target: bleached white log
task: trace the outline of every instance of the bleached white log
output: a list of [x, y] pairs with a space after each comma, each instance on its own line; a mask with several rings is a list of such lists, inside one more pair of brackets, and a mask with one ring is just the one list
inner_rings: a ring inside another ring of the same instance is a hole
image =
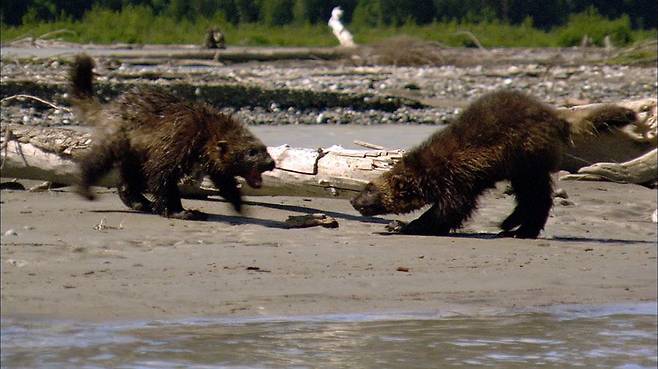
[[[350, 198], [363, 187], [363, 185], [391, 167], [404, 153], [400, 150], [350, 150], [337, 146], [321, 149], [294, 148], [285, 145], [277, 147], [269, 147], [268, 151], [277, 163], [277, 169], [263, 174], [263, 189], [254, 189], [241, 182], [243, 193], [247, 195], [276, 195]], [[76, 161], [91, 145], [89, 134], [69, 129], [28, 127], [17, 125], [6, 126], [13, 133], [4, 136], [2, 144], [5, 148], [2, 155], [3, 164], [0, 175], [6, 178], [17, 178], [43, 180], [64, 184], [75, 184], [77, 180], [77, 166]], [[217, 191], [207, 179], [198, 184], [192, 177], [181, 184], [181, 190], [188, 195], [213, 194]], [[118, 178], [116, 172], [111, 172], [97, 184], [109, 187], [116, 186]]]
[[579, 169], [577, 174], [567, 175], [560, 178], [563, 180], [605, 180], [622, 183], [630, 183], [643, 184], [658, 180], [658, 149], [655, 149], [635, 159], [621, 163], [610, 163], [604, 162], [598, 163]]

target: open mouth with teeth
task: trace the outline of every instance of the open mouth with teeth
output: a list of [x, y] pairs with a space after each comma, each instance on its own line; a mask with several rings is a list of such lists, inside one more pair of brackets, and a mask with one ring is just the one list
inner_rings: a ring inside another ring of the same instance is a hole
[[249, 186], [257, 189], [262, 187], [262, 182], [263, 182], [262, 178], [261, 173], [257, 168], [254, 168], [244, 175], [243, 176]]

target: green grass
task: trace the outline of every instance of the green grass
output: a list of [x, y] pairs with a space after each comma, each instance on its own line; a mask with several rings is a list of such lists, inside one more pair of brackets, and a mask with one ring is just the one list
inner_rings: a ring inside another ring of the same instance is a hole
[[[326, 25], [293, 25], [274, 27], [257, 24], [230, 25], [221, 17], [177, 21], [168, 16], [155, 16], [148, 7], [126, 7], [123, 11], [115, 12], [104, 9], [94, 9], [88, 12], [81, 21], [62, 20], [45, 23], [26, 20], [25, 24], [17, 27], [0, 26], [0, 41], [4, 43], [25, 37], [39, 37], [50, 32], [64, 29], [70, 31], [53, 35], [67, 41], [83, 43], [190, 44], [201, 44], [206, 30], [210, 27], [219, 25], [224, 32], [229, 45], [254, 46], [336, 46], [337, 42]], [[561, 47], [578, 45], [585, 33], [597, 44], [601, 44], [605, 35], [610, 35], [616, 47], [656, 38], [656, 31], [632, 30], [627, 16], [612, 21], [590, 11], [572, 16], [568, 24], [547, 32], [533, 28], [531, 22], [527, 21], [520, 25], [511, 25], [497, 22], [475, 23], [441, 22], [421, 26], [409, 24], [398, 27], [367, 28], [347, 25], [355, 36], [355, 41], [360, 44], [372, 44], [394, 36], [406, 35], [421, 40], [439, 42], [447, 46], [470, 46], [473, 42], [461, 31], [469, 31], [486, 47]]]

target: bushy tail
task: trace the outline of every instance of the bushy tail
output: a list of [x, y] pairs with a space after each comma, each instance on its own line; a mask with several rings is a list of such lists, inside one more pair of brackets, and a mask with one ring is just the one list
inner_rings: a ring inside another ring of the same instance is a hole
[[70, 70], [69, 76], [71, 91], [71, 97], [72, 103], [76, 109], [80, 119], [86, 122], [97, 112], [100, 110], [100, 104], [93, 94], [93, 69], [95, 64], [92, 58], [85, 54], [80, 54], [75, 57], [74, 62]]
[[637, 121], [636, 113], [633, 110], [619, 106], [610, 104], [606, 104], [591, 110], [560, 110], [559, 113], [563, 119], [569, 122], [571, 137], [596, 135], [605, 132], [631, 124]]

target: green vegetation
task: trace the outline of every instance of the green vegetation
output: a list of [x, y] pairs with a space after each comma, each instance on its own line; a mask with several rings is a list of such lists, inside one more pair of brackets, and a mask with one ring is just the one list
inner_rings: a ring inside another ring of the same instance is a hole
[[656, 52], [658, 44], [658, 40], [654, 39], [652, 40], [646, 40], [635, 43], [628, 47], [621, 49], [606, 62], [610, 64], [637, 65], [656, 66], [657, 53]]
[[[341, 5], [345, 11], [344, 20], [359, 44], [371, 44], [390, 37], [404, 35], [421, 40], [438, 42], [447, 46], [472, 46], [473, 42], [463, 31], [469, 31], [486, 47], [550, 47], [578, 45], [586, 34], [596, 45], [601, 45], [608, 34], [616, 47], [656, 38], [655, 17], [647, 16], [656, 12], [639, 14], [643, 10], [655, 8], [655, 1], [631, 0], [602, 2], [597, 8], [578, 0], [505, 0], [496, 2], [481, 0], [348, 0], [330, 2], [319, 0], [28, 0], [10, 0], [1, 2], [0, 39], [3, 43], [25, 37], [40, 37], [54, 31], [67, 30], [50, 35], [68, 41], [85, 43], [200, 44], [208, 27], [219, 26], [225, 34], [228, 45], [273, 46], [332, 46], [338, 44], [326, 24], [333, 5]], [[572, 15], [563, 9], [580, 10]]]

